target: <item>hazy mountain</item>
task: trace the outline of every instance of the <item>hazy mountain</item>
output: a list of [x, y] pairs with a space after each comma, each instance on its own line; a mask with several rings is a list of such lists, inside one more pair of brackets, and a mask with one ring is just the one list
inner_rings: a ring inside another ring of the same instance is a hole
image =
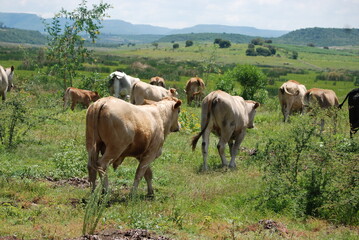
[[250, 36], [271, 37], [278, 37], [285, 34], [289, 32], [290, 31], [272, 30], [268, 30], [258, 29], [253, 27], [237, 26], [216, 25], [208, 24], [199, 24], [201, 25], [196, 25], [192, 27], [175, 30], [171, 31], [171, 34], [175, 34], [196, 33], [227, 33], [240, 34]]
[[[190, 33], [232, 33], [252, 36], [269, 37], [278, 37], [289, 32], [287, 31], [258, 29], [251, 27], [236, 26], [214, 25], [203, 24], [181, 29], [173, 29], [143, 24], [134, 24], [121, 20], [104, 20], [103, 23], [102, 33], [116, 35], [141, 35], [145, 34], [164, 35]], [[9, 28], [14, 28], [44, 32], [43, 20], [38, 16], [34, 14], [18, 13], [0, 13], [0, 23]], [[51, 19], [46, 19], [46, 21], [51, 21]]]

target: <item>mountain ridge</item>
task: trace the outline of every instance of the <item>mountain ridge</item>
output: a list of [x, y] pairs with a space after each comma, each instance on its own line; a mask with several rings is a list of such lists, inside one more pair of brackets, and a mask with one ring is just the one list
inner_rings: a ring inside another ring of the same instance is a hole
[[[179, 29], [175, 29], [150, 25], [148, 24], [133, 24], [123, 20], [115, 19], [107, 19], [102, 22], [103, 27], [100, 31], [105, 34], [128, 35], [140, 35], [144, 34], [167, 35], [189, 33], [203, 33], [207, 32], [218, 33], [232, 33], [260, 37], [278, 37], [289, 32], [289, 31], [278, 30], [258, 29], [254, 27], [242, 26], [231, 26], [215, 24], [200, 24], [190, 27]], [[51, 18], [44, 19], [35, 14], [25, 13], [8, 13], [0, 12], [0, 23], [9, 28], [14, 28], [39, 31], [40, 33], [44, 33], [44, 28], [43, 21], [51, 22]]]

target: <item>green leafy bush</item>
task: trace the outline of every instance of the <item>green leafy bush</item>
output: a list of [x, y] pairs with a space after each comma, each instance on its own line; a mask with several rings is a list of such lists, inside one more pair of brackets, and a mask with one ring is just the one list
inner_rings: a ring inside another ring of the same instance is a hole
[[84, 144], [77, 144], [73, 139], [72, 141], [66, 142], [61, 144], [59, 152], [54, 154], [54, 156], [51, 160], [55, 163], [55, 171], [51, 173], [54, 178], [62, 178], [79, 177], [83, 177], [87, 173], [86, 162], [87, 157], [87, 153], [83, 145]]
[[318, 127], [309, 116], [299, 118], [294, 119], [290, 127], [287, 132], [271, 137], [257, 156], [262, 164], [264, 173], [263, 177], [264, 187], [260, 197], [262, 205], [277, 212], [288, 212], [297, 217], [315, 216], [331, 220], [335, 219], [338, 223], [354, 224], [358, 224], [359, 196], [357, 155], [346, 152], [348, 148], [348, 144], [342, 144], [344, 151], [339, 153], [333, 150], [338, 144], [337, 140], [330, 135], [326, 136], [316, 134]]

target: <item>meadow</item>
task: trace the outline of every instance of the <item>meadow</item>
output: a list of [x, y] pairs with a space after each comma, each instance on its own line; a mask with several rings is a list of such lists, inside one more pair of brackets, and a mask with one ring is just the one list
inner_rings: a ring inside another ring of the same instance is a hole
[[[281, 46], [276, 57], [248, 57], [244, 55], [246, 44], [234, 44], [230, 49], [218, 49], [209, 44], [197, 44], [190, 48], [172, 49], [172, 45], [160, 43], [158, 49], [151, 45], [125, 46], [117, 48], [93, 48], [99, 61], [86, 65], [74, 82], [74, 87], [91, 86], [103, 96], [108, 95], [106, 78], [113, 70], [120, 69], [138, 76], [144, 81], [148, 81], [150, 74], [164, 74], [168, 87], [173, 86], [178, 89], [181, 99], [185, 100], [183, 89], [188, 78], [197, 73], [207, 84], [207, 93], [215, 89], [216, 83], [225, 70], [237, 64], [254, 64], [267, 73], [269, 98], [259, 107], [255, 120], [256, 128], [248, 130], [236, 160], [237, 168], [233, 170], [221, 168], [216, 146], [218, 140], [212, 134], [209, 151], [209, 171], [201, 171], [202, 157], [199, 143], [193, 153], [190, 146], [191, 138], [200, 131], [200, 109], [182, 102], [180, 120], [182, 127], [180, 132], [170, 134], [165, 142], [162, 155], [152, 163], [155, 194], [153, 199], [146, 198], [146, 184], [142, 179], [137, 197], [131, 199], [129, 195], [138, 161], [128, 157], [116, 171], [109, 169], [110, 189], [107, 203], [97, 225], [96, 232], [107, 229], [147, 229], [162, 235], [176, 239], [357, 239], [359, 234], [359, 197], [358, 181], [359, 133], [350, 140], [347, 106], [337, 112], [336, 125], [333, 119], [319, 113], [317, 117], [293, 115], [289, 123], [283, 123], [276, 92], [279, 86], [288, 79], [294, 79], [306, 85], [307, 89], [314, 87], [333, 89], [341, 102], [349, 91], [355, 87], [355, 76], [359, 62], [359, 55], [357, 48], [329, 50], [305, 47]], [[7, 102], [1, 104], [0, 159], [0, 237], [11, 236], [21, 239], [67, 239], [81, 236], [85, 212], [91, 193], [87, 180], [87, 153], [85, 147], [85, 122], [86, 110], [79, 106], [73, 111], [63, 108], [61, 80], [44, 74], [43, 67], [24, 71], [24, 59], [39, 59], [25, 48], [21, 48], [23, 59], [14, 53], [18, 46], [7, 46], [2, 49], [1, 66], [15, 65], [15, 90], [8, 94]], [[318, 76], [328, 72], [336, 72], [353, 78], [347, 81], [319, 80]], [[325, 131], [320, 135], [317, 122], [321, 116], [326, 119]], [[133, 61], [153, 66], [143, 71], [134, 67]], [[296, 61], [288, 57], [290, 51], [298, 51], [299, 57]], [[262, 224], [266, 219], [275, 222], [271, 228]], [[285, 72], [269, 78], [271, 72]], [[240, 92], [240, 85], [236, 84], [235, 91]], [[94, 74], [94, 69], [104, 70]]]

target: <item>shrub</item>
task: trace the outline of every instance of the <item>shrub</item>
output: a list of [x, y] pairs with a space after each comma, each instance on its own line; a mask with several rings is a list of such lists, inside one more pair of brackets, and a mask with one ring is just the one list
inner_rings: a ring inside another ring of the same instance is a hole
[[[358, 224], [359, 197], [358, 176], [357, 177], [358, 165], [355, 163], [357, 154], [348, 153], [344, 151], [339, 154], [335, 150], [338, 145], [338, 141], [331, 134], [319, 136], [315, 134], [318, 127], [309, 116], [304, 116], [300, 118], [293, 118], [292, 127], [288, 129], [287, 133], [272, 137], [268, 141], [263, 148], [258, 152], [257, 157], [263, 165], [264, 174], [263, 179], [265, 186], [260, 196], [261, 204], [266, 207], [277, 212], [289, 211], [296, 217], [302, 217], [311, 216], [320, 217], [341, 223], [352, 224]], [[342, 143], [344, 150], [351, 148], [358, 150], [358, 149], [345, 141]]]

